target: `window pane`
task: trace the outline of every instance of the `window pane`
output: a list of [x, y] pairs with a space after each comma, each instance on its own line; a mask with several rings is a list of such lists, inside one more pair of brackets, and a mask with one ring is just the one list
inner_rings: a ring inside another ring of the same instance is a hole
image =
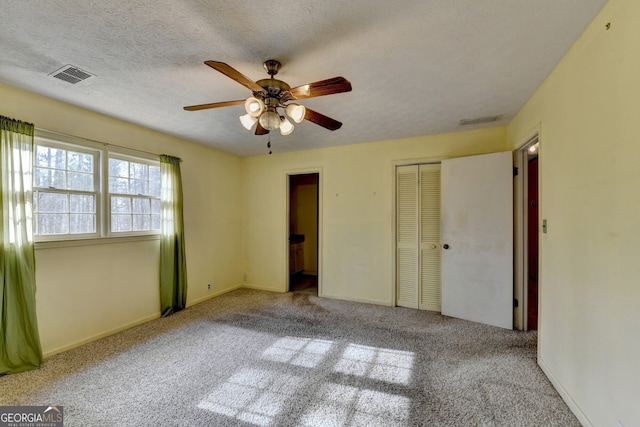
[[111, 196], [111, 212], [115, 214], [118, 213], [131, 213], [131, 198], [127, 197], [121, 197]]
[[161, 193], [160, 182], [158, 181], [156, 182], [152, 181], [150, 182], [149, 183], [149, 195], [157, 197], [161, 197]]
[[151, 214], [151, 229], [154, 230], [160, 230], [160, 223], [161, 225], [160, 217], [161, 219], [160, 215], [153, 214], [152, 216]]
[[121, 160], [109, 158], [109, 176], [117, 177], [121, 177], [128, 178], [129, 176], [129, 162]]
[[91, 214], [70, 214], [70, 233], [72, 234], [91, 233], [95, 233], [96, 229], [95, 222], [96, 216]]
[[45, 169], [41, 168], [35, 168], [35, 179], [34, 186], [37, 187], [52, 188], [65, 189], [65, 172], [62, 170]]
[[67, 168], [74, 171], [89, 173], [93, 173], [93, 155], [82, 153], [70, 151], [68, 152], [67, 163], [68, 163]]
[[129, 194], [129, 180], [125, 178], [119, 178], [109, 177], [109, 192], [113, 193], [124, 194]]
[[152, 199], [151, 202], [151, 212], [154, 214], [158, 214], [158, 216], [161, 212], [161, 204], [160, 200], [156, 199]]
[[149, 230], [150, 226], [150, 219], [148, 215], [134, 215], [133, 218], [133, 231]]
[[37, 214], [38, 227], [39, 233], [43, 235], [60, 234], [64, 234], [68, 233], [68, 218], [66, 214]]
[[112, 231], [117, 232], [131, 231], [131, 215], [119, 215], [115, 214], [111, 216], [111, 227]]
[[131, 180], [130, 183], [130, 189], [131, 193], [129, 194], [148, 195], [147, 182], [148, 181], [135, 180]]
[[93, 174], [82, 173], [72, 172], [68, 172], [68, 189], [72, 190], [93, 191]]
[[151, 212], [150, 201], [149, 199], [142, 199], [136, 198], [134, 199], [133, 200], [133, 213], [136, 214], [148, 214]]
[[77, 213], [89, 213], [94, 214], [96, 213], [95, 206], [95, 195], [84, 195], [70, 194], [70, 212]]
[[38, 208], [38, 212], [59, 213], [66, 213], [69, 211], [67, 194], [50, 193], [42, 192], [38, 192], [38, 200], [37, 204]]
[[155, 181], [159, 183], [161, 181], [160, 174], [160, 167], [158, 166], [149, 166], [149, 180], [151, 181]]
[[130, 165], [130, 177], [134, 179], [143, 180], [148, 180], [148, 165], [144, 164], [137, 163], [131, 162]]
[[51, 168], [61, 169], [65, 169], [66, 162], [65, 161], [66, 155], [66, 151], [61, 149], [54, 148], [42, 146], [37, 146], [36, 155], [36, 165]]

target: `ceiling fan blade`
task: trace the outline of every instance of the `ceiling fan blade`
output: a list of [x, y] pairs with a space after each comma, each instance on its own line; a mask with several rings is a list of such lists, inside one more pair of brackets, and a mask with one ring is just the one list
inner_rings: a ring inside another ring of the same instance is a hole
[[308, 108], [306, 108], [304, 119], [333, 131], [339, 129], [342, 125], [342, 123], [329, 117]]
[[233, 101], [230, 101], [204, 104], [188, 106], [182, 107], [188, 111], [194, 111], [206, 109], [216, 108], [230, 106], [243, 104], [246, 100], [237, 100]]
[[205, 61], [204, 63], [214, 69], [225, 75], [246, 87], [253, 92], [257, 92], [266, 93], [265, 89], [241, 73], [225, 63], [214, 61]]
[[269, 130], [268, 130], [263, 127], [262, 126], [258, 120], [256, 127], [255, 135], [264, 135], [269, 133]]
[[332, 78], [300, 86], [293, 88], [289, 91], [293, 97], [300, 99], [309, 98], [352, 91], [351, 83], [343, 77], [335, 77]]

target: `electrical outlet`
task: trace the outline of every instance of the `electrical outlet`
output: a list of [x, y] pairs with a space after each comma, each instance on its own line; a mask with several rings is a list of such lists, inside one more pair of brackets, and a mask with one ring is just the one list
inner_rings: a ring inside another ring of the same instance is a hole
[[210, 281], [207, 285], [207, 289], [210, 290], [211, 290], [211, 283]]

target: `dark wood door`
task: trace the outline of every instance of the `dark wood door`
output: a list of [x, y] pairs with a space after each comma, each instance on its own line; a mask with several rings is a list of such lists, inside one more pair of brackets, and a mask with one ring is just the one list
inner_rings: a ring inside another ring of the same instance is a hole
[[538, 257], [539, 233], [538, 192], [538, 157], [536, 156], [528, 161], [528, 167], [527, 183], [528, 187], [528, 222], [527, 226], [528, 242], [528, 293], [527, 322], [529, 330], [537, 330], [538, 304]]

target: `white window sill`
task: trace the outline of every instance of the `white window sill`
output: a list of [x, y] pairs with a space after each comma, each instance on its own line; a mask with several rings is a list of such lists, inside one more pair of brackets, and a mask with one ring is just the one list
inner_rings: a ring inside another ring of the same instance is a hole
[[160, 234], [154, 234], [152, 235], [126, 236], [120, 237], [91, 238], [87, 239], [67, 240], [47, 241], [35, 242], [35, 249], [37, 250], [59, 248], [65, 247], [88, 246], [111, 244], [125, 243], [160, 240]]

